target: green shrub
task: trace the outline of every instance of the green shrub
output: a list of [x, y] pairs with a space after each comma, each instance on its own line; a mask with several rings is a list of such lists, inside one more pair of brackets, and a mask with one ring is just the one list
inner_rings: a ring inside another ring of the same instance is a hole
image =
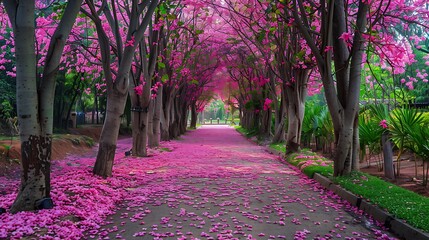
[[235, 126], [235, 129], [242, 134], [248, 138], [250, 138], [256, 136], [257, 134], [258, 133], [256, 129], [248, 129], [244, 128], [241, 126]]
[[305, 174], [310, 177], [313, 177], [314, 173], [319, 173], [325, 176], [332, 176], [333, 172], [333, 162], [312, 152], [308, 150], [303, 150], [299, 153], [294, 153], [289, 155], [286, 160], [291, 164], [299, 168]]
[[284, 153], [286, 152], [286, 147], [285, 143], [273, 143], [269, 145], [269, 147], [277, 151]]
[[327, 177], [332, 176], [333, 176], [333, 167], [331, 166], [309, 166], [305, 168], [302, 171], [304, 174], [311, 178], [313, 178], [314, 174], [317, 173], [321, 174], [322, 175]]

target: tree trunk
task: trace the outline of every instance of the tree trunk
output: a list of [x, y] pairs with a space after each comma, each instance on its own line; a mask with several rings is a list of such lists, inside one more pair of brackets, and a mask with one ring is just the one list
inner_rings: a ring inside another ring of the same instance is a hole
[[13, 213], [20, 211], [28, 211], [37, 209], [36, 203], [39, 200], [50, 197], [50, 168], [52, 137], [30, 136], [27, 141], [21, 142], [22, 170], [21, 183], [18, 195], [13, 204], [10, 211]]
[[198, 114], [196, 108], [196, 103], [195, 101], [191, 103], [191, 115], [190, 128], [192, 129], [196, 129], [197, 121], [198, 117], [197, 119]]
[[115, 90], [107, 94], [107, 104], [106, 111], [105, 120], [100, 137], [99, 148], [94, 168], [93, 169], [93, 173], [100, 176], [104, 177], [108, 177], [112, 176], [112, 170], [118, 136], [120, 127], [121, 119], [125, 106], [125, 102], [127, 97], [127, 93], [125, 89], [123, 91], [119, 91], [115, 89]]
[[[21, 211], [35, 210], [35, 202], [40, 199], [45, 197], [49, 197], [49, 177], [44, 174], [49, 173], [51, 147], [50, 142], [50, 138], [45, 139], [40, 133], [40, 126], [38, 122], [38, 99], [36, 83], [36, 60], [34, 40], [35, 40], [35, 28], [34, 17], [35, 5], [34, 0], [25, 0], [14, 6], [16, 9], [14, 13], [8, 12], [15, 32], [16, 65], [17, 109], [20, 132], [22, 163], [21, 183], [18, 194], [11, 208], [11, 212], [14, 213]], [[44, 155], [42, 150], [47, 151]], [[12, 1], [5, 1], [6, 4]]]
[[140, 111], [133, 111], [132, 114], [132, 136], [133, 140], [132, 149], [132, 155], [135, 156], [143, 157], [147, 155], [147, 149], [146, 149], [148, 133], [148, 128], [147, 123], [148, 125], [149, 116], [148, 112], [143, 112], [148, 110], [142, 110]]
[[262, 141], [266, 142], [265, 141], [269, 140], [270, 137], [271, 125], [272, 114], [271, 109], [266, 110], [268, 111], [263, 111], [261, 115], [261, 121], [260, 126], [259, 137]]
[[[13, 0], [5, 0], [4, 4], [12, 26], [15, 37], [17, 104], [17, 109], [20, 132], [22, 167], [21, 183], [18, 194], [11, 208], [12, 213], [27, 210], [34, 210], [39, 207], [37, 201], [46, 198], [50, 198], [50, 167], [53, 124], [53, 116], [55, 88], [55, 82], [60, 60], [64, 46], [75, 20], [81, 4], [82, 0], [69, 1], [64, 12], [64, 16], [56, 28], [49, 44], [48, 52], [45, 58], [43, 76], [37, 89], [37, 73], [35, 47], [35, 22], [34, 18], [35, 6], [35, 0], [23, 0], [18, 2]], [[53, 205], [46, 205], [41, 208], [49, 208]]]
[[336, 151], [334, 159], [334, 176], [338, 176], [347, 175], [351, 172], [352, 163], [351, 162], [353, 158], [352, 154], [353, 152], [352, 145], [353, 147], [353, 132], [354, 132], [352, 124], [346, 124], [340, 132], [338, 142], [336, 147]]
[[150, 105], [149, 103], [148, 114], [149, 114], [148, 119], [148, 132], [147, 130], [148, 146], [150, 148], [152, 148], [151, 143], [153, 138], [155, 138], [154, 133], [154, 117], [155, 105], [155, 101], [151, 101]]
[[390, 178], [388, 179], [394, 180], [395, 178], [394, 170], [393, 155], [392, 148], [392, 144], [389, 137], [389, 133], [387, 131], [382, 134], [382, 140], [381, 138], [383, 151], [384, 163], [384, 173], [385, 177]]
[[359, 126], [358, 117], [358, 113], [356, 113], [356, 115], [354, 123], [354, 130], [353, 147], [353, 151], [354, 151], [352, 155], [353, 156], [352, 163], [352, 170], [357, 171], [361, 170], [360, 169], [360, 160], [359, 155], [360, 151], [359, 132]]
[[161, 84], [158, 89], [158, 93], [156, 98], [155, 101], [153, 120], [153, 128], [152, 133], [153, 131], [153, 135], [149, 140], [149, 147], [154, 148], [159, 146], [160, 144], [161, 130], [161, 122], [162, 106], [163, 88]]
[[[162, 121], [161, 122], [161, 140], [166, 141], [172, 140], [171, 139], [170, 135], [171, 115], [171, 110], [172, 102], [171, 97], [166, 97], [166, 100], [164, 106], [163, 112], [164, 112]], [[166, 95], [170, 95], [167, 93], [167, 94], [163, 93]]]
[[302, 127], [302, 123], [304, 118], [305, 108], [305, 102], [307, 91], [307, 84], [309, 72], [308, 70], [304, 70], [294, 69], [295, 77], [296, 81], [290, 86], [285, 87], [287, 111], [288, 126], [287, 130], [286, 139], [286, 154], [297, 152], [300, 150], [301, 138]]

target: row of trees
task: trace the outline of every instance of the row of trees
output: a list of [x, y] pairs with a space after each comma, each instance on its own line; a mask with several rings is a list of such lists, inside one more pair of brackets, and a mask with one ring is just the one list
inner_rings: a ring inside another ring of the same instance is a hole
[[[275, 141], [285, 140], [289, 152], [299, 151], [306, 96], [318, 93], [323, 85], [335, 135], [335, 175], [347, 174], [358, 165], [358, 106], [363, 68], [376, 66], [391, 73], [393, 77], [404, 73], [406, 65], [414, 62], [413, 46], [418, 46], [424, 38], [423, 31], [427, 26], [427, 4], [423, 1], [361, 1], [242, 0], [204, 1], [180, 0], [173, 1], [165, 0], [71, 0], [67, 1], [3, 0], [3, 15], [7, 14], [8, 18], [2, 18], [2, 36], [12, 36], [6, 40], [2, 54], [15, 53], [15, 59], [1, 64], [16, 66], [8, 74], [16, 77], [17, 95], [17, 113], [21, 135], [23, 175], [19, 193], [10, 211], [33, 210], [36, 202], [50, 197], [50, 159], [52, 136], [55, 83], [59, 71], [87, 81], [95, 80], [94, 89], [105, 94], [106, 104], [105, 119], [93, 173], [105, 177], [111, 176], [120, 122], [129, 98], [133, 136], [133, 156], [147, 156], [146, 146], [157, 147], [161, 139], [168, 140], [186, 132], [187, 116], [191, 112], [191, 125], [195, 128], [198, 112], [203, 110], [215, 92], [219, 92], [231, 107], [239, 109], [241, 124], [248, 128], [257, 127], [262, 138], [269, 138], [273, 131]], [[404, 78], [405, 85], [416, 79]]]
[[[427, 84], [427, 76], [424, 69], [429, 63], [420, 64], [420, 69], [412, 69], [412, 75], [406, 76], [416, 64], [415, 52], [427, 52], [426, 39], [428, 4], [422, 1], [307, 1], [294, 0], [290, 1], [252, 1], [246, 4], [236, 1], [226, 1], [218, 7], [225, 10], [222, 15], [236, 32], [236, 37], [228, 39], [235, 44], [235, 53], [231, 55], [230, 75], [239, 90], [234, 94], [240, 107], [242, 125], [247, 128], [258, 128], [261, 136], [267, 135], [271, 110], [267, 111], [271, 105], [275, 112], [274, 141], [280, 140], [278, 133], [282, 134], [286, 128], [285, 138], [288, 152], [298, 151], [301, 142], [302, 122], [304, 118], [306, 94], [315, 94], [322, 84], [334, 131], [334, 176], [347, 174], [353, 169], [358, 169], [359, 157], [359, 141], [358, 124], [359, 104], [362, 80], [365, 79], [368, 88], [380, 86], [387, 99], [387, 82], [401, 83], [404, 88], [391, 95], [396, 98], [402, 98], [399, 93], [414, 89], [412, 84]], [[383, 78], [380, 73], [388, 74]], [[285, 118], [288, 124], [285, 128]]]
[[168, 140], [184, 133], [186, 129], [186, 117], [190, 108], [196, 123], [197, 112], [212, 95], [208, 85], [214, 72], [219, 65], [218, 54], [222, 54], [221, 48], [213, 47], [220, 44], [209, 33], [203, 34], [207, 24], [199, 18], [205, 10], [189, 4], [185, 5], [180, 1], [98, 1], [94, 0], [46, 1], [3, 1], [3, 14], [2, 33], [12, 37], [4, 42], [7, 47], [2, 53], [15, 52], [15, 59], [8, 58], [8, 63], [15, 66], [8, 74], [16, 78], [17, 98], [17, 113], [20, 129], [23, 173], [18, 195], [10, 211], [34, 210], [43, 201], [50, 198], [50, 165], [53, 123], [53, 109], [55, 86], [58, 72], [74, 78], [78, 84], [89, 79], [95, 79], [93, 85], [96, 90], [104, 93], [107, 101], [104, 124], [100, 139], [99, 149], [93, 171], [97, 175], [105, 177], [111, 176], [121, 118], [129, 97], [133, 138], [133, 155], [142, 157], [147, 155], [147, 146], [158, 147], [160, 139]]

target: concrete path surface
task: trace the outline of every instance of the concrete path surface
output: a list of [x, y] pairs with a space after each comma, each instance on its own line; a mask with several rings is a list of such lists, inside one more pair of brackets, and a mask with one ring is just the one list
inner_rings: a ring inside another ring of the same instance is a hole
[[108, 224], [94, 234], [87, 232], [87, 238], [116, 239], [394, 239], [387, 232], [378, 229], [360, 213], [332, 193], [326, 191], [317, 183], [300, 173], [293, 167], [281, 162], [277, 157], [266, 152], [264, 147], [258, 146], [244, 138], [231, 127], [223, 126], [204, 126], [199, 129], [188, 133], [179, 140], [166, 143], [159, 149], [160, 153], [151, 157], [118, 162], [115, 169], [132, 168], [133, 161], [137, 161], [144, 169], [136, 168], [127, 173], [145, 181], [131, 183], [124, 200], [115, 215], [108, 217]]

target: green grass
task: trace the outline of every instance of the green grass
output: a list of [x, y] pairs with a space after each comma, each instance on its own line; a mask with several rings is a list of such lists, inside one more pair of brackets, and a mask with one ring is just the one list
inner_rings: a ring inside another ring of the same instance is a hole
[[166, 147], [161, 147], [159, 148], [160, 152], [172, 152], [172, 150]]
[[239, 132], [248, 138], [249, 138], [253, 137], [257, 135], [257, 130], [253, 129], [247, 129], [240, 126], [235, 126], [234, 128]]
[[421, 229], [429, 233], [429, 222], [428, 218], [429, 214], [429, 198], [420, 195], [370, 175], [360, 172], [354, 172], [349, 176], [335, 178], [335, 182], [339, 184], [344, 188], [358, 195], [359, 195], [389, 212], [399, 218], [404, 220], [413, 226]]
[[4, 135], [0, 136], [0, 141], [9, 140], [9, 141], [12, 140], [19, 140], [19, 136], [2, 136]]
[[318, 173], [324, 176], [333, 176], [333, 167], [331, 166], [309, 166], [305, 168], [302, 171], [304, 174], [311, 178], [313, 178], [314, 174], [317, 173]]
[[[429, 232], [429, 221], [427, 216], [429, 216], [429, 198], [425, 197], [413, 192], [390, 183], [378, 178], [362, 172], [353, 172], [351, 175], [334, 178], [334, 182], [353, 193], [367, 200], [392, 214], [398, 218], [402, 219], [413, 226]], [[310, 177], [317, 173], [332, 178], [333, 174], [333, 162], [323, 158], [308, 150], [304, 150], [300, 153], [295, 153], [288, 156], [287, 161], [293, 165], [299, 167], [303, 173]], [[317, 164], [305, 166], [308, 163], [313, 163], [322, 162], [328, 166], [317, 165]]]
[[[72, 138], [67, 138], [75, 145], [82, 145], [80, 144], [84, 143], [89, 147], [93, 147], [95, 145], [95, 141], [90, 137], [83, 135]], [[58, 138], [59, 139], [62, 137]]]
[[269, 145], [269, 147], [277, 151], [284, 153], [286, 152], [286, 147], [285, 143], [273, 143]]

